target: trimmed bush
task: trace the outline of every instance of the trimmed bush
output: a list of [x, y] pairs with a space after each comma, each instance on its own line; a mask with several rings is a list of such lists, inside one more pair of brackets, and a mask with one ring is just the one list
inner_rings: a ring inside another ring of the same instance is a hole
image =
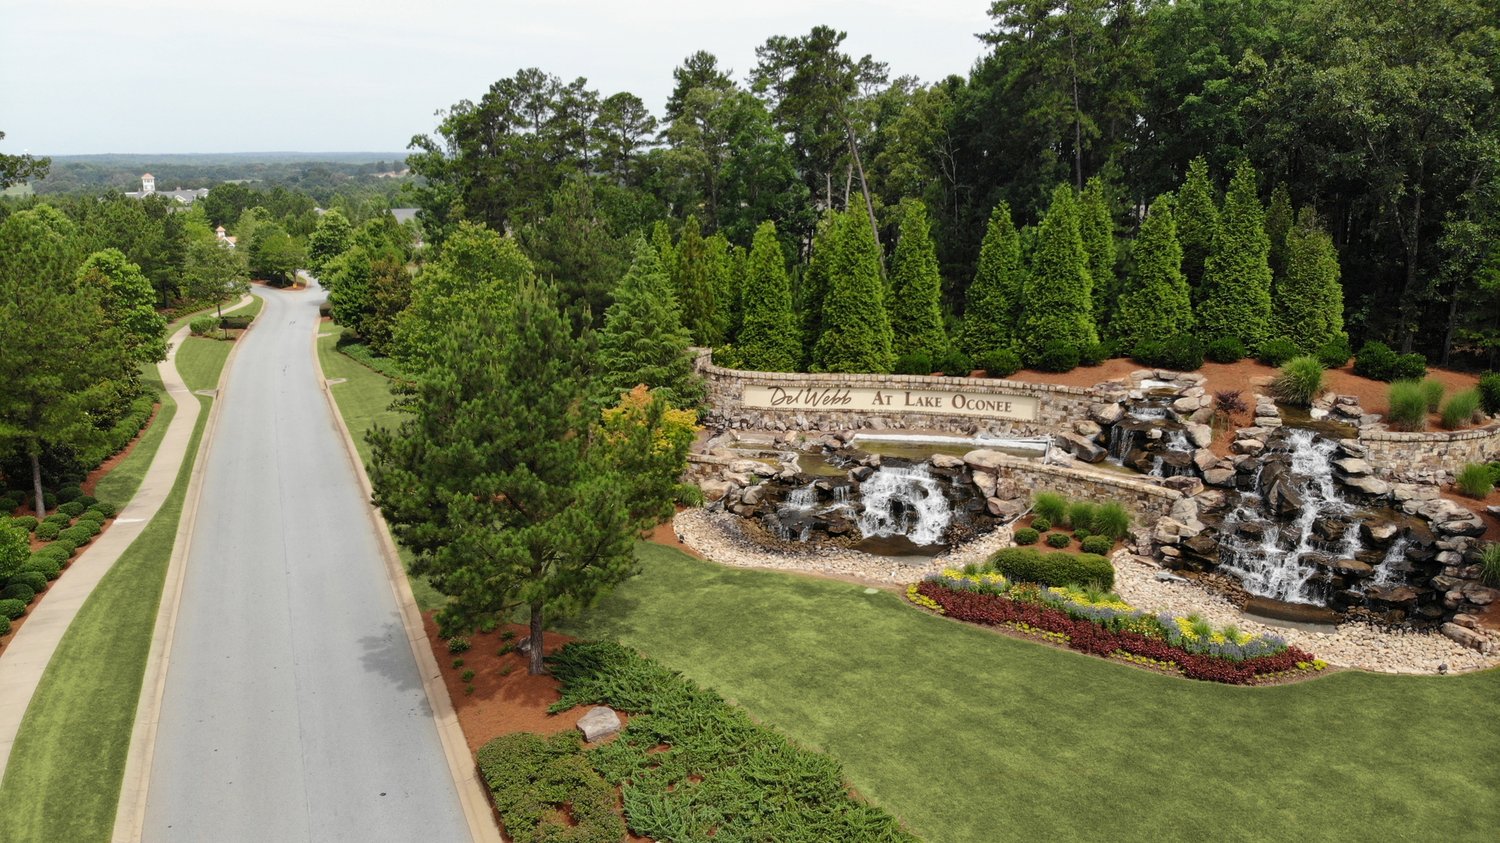
[[0, 599], [0, 616], [10, 620], [16, 619], [24, 615], [26, 610], [26, 602], [15, 599]]
[[1419, 382], [1412, 380], [1400, 380], [1391, 384], [1388, 391], [1388, 399], [1389, 407], [1387, 420], [1390, 426], [1398, 430], [1411, 431], [1419, 431], [1425, 429], [1428, 414], [1426, 396]]
[[1099, 506], [1095, 514], [1093, 525], [1095, 532], [1115, 541], [1123, 539], [1128, 533], [1131, 519], [1129, 514], [1122, 505], [1116, 502], [1108, 502]]
[[80, 517], [72, 529], [76, 529], [80, 528], [86, 530], [91, 538], [98, 535], [102, 530], [102, 522]]
[[1427, 404], [1428, 413], [1433, 413], [1439, 410], [1446, 391], [1445, 385], [1440, 381], [1434, 378], [1424, 378], [1420, 382]]
[[99, 501], [95, 497], [86, 494], [81, 496], [77, 499], [77, 502], [82, 504], [87, 508], [92, 508]]
[[1342, 368], [1353, 355], [1347, 334], [1339, 334], [1319, 348], [1316, 355], [1325, 368], [1330, 369]]
[[60, 487], [56, 492], [57, 500], [66, 504], [78, 500], [83, 494], [81, 487], [75, 484]]
[[58, 536], [58, 540], [72, 542], [74, 547], [81, 547], [88, 544], [95, 535], [87, 526], [75, 525], [61, 531]]
[[1427, 370], [1425, 357], [1419, 353], [1410, 353], [1412, 354], [1399, 355], [1396, 359], [1392, 369], [1392, 380], [1410, 379], [1418, 380], [1426, 376]]
[[1299, 356], [1302, 352], [1292, 341], [1284, 339], [1273, 339], [1261, 345], [1257, 352], [1256, 357], [1258, 361], [1266, 365], [1279, 367], [1292, 358]]
[[1092, 531], [1097, 508], [1093, 503], [1086, 501], [1076, 501], [1069, 504], [1068, 511], [1068, 525], [1075, 530]]
[[97, 509], [88, 509], [79, 518], [80, 521], [90, 521], [102, 525], [108, 520], [108, 516]]
[[1490, 372], [1480, 376], [1478, 385], [1482, 400], [1481, 404], [1484, 412], [1491, 415], [1500, 413], [1500, 373]]
[[1113, 546], [1113, 540], [1106, 536], [1102, 535], [1095, 535], [1085, 538], [1081, 543], [1081, 549], [1086, 553], [1101, 555], [1107, 555]]
[[1053, 548], [1065, 548], [1071, 543], [1072, 539], [1067, 533], [1052, 533], [1047, 536], [1046, 543]]
[[1370, 341], [1363, 345], [1355, 357], [1354, 370], [1356, 375], [1376, 380], [1391, 381], [1396, 365], [1397, 355], [1390, 347], [1380, 341]]
[[1203, 346], [1197, 339], [1188, 334], [1178, 334], [1163, 340], [1150, 340], [1138, 343], [1132, 358], [1148, 366], [1178, 371], [1191, 371], [1202, 367], [1204, 356]]
[[940, 371], [949, 376], [967, 376], [974, 367], [971, 359], [961, 351], [955, 348], [950, 348], [933, 360], [933, 368], [928, 372]]
[[62, 568], [61, 563], [51, 556], [38, 556], [35, 554], [25, 563], [22, 572], [36, 572], [43, 576], [45, 580], [54, 580], [60, 575]]
[[43, 523], [50, 523], [55, 524], [60, 528], [65, 528], [71, 525], [72, 521], [72, 517], [60, 512], [56, 512], [43, 518]]
[[1080, 354], [1077, 347], [1063, 340], [1052, 340], [1045, 345], [1034, 363], [1034, 368], [1044, 372], [1061, 373], [1070, 371], [1078, 366], [1080, 361]]
[[10, 583], [0, 590], [0, 601], [9, 600], [17, 600], [28, 605], [35, 599], [35, 590], [22, 583]]
[[1079, 349], [1079, 356], [1080, 364], [1086, 366], [1098, 366], [1113, 356], [1114, 349], [1111, 344], [1105, 342], [1089, 343]]
[[924, 350], [918, 350], [902, 356], [895, 363], [895, 373], [907, 375], [929, 375], [935, 370], [933, 361], [929, 353]]
[[1051, 529], [1053, 525], [1050, 519], [1039, 516], [1034, 516], [1032, 520], [1032, 529], [1041, 532], [1045, 532]]
[[37, 525], [34, 532], [37, 538], [42, 541], [52, 541], [57, 539], [62, 528], [58, 523], [49, 521], [44, 521]]
[[30, 588], [34, 593], [39, 594], [46, 590], [48, 579], [45, 574], [37, 571], [28, 571], [24, 570], [11, 576], [6, 582], [7, 586], [19, 584]]
[[994, 378], [1005, 378], [1022, 369], [1022, 362], [1019, 355], [1015, 351], [1008, 349], [999, 349], [980, 355], [976, 361], [977, 367], [985, 370], [988, 376]]
[[70, 558], [81, 545], [69, 537], [60, 537], [49, 545], [59, 549], [57, 550], [66, 553]]
[[34, 531], [39, 523], [37, 519], [33, 516], [23, 516], [15, 517], [10, 520], [11, 526], [25, 531], [29, 533]]
[[1114, 569], [1106, 558], [1093, 554], [1073, 554], [1057, 552], [1043, 555], [1034, 548], [1006, 548], [997, 552], [990, 560], [990, 567], [1014, 582], [1029, 582], [1052, 586], [1096, 584], [1103, 589], [1112, 589], [1114, 582]]
[[1474, 498], [1485, 498], [1493, 491], [1495, 482], [1494, 475], [1487, 464], [1467, 463], [1456, 475], [1455, 484], [1464, 494]]
[[1013, 539], [1016, 545], [1022, 546], [1033, 545], [1039, 540], [1039, 533], [1037, 529], [1030, 527], [1024, 527], [1016, 530], [1013, 535]]
[[[1063, 523], [1067, 516], [1067, 499], [1061, 494], [1054, 492], [1039, 492], [1034, 495], [1033, 502], [1033, 509], [1036, 515], [1046, 520], [1050, 523]], [[1043, 530], [1049, 529], [1038, 527]]]
[[1236, 337], [1221, 337], [1210, 342], [1205, 349], [1205, 357], [1212, 362], [1228, 364], [1237, 362], [1246, 356], [1246, 351], [1242, 343]]
[[65, 565], [70, 557], [68, 551], [54, 542], [32, 552], [29, 558], [33, 562], [39, 560], [50, 560], [60, 567]]
[[1271, 391], [1276, 399], [1291, 405], [1305, 407], [1310, 406], [1323, 389], [1323, 366], [1316, 357], [1304, 355], [1290, 359], [1283, 364], [1279, 373], [1271, 384]]
[[103, 514], [108, 518], [115, 516], [118, 512], [118, 508], [112, 503], [105, 501], [98, 501], [91, 507]]
[[189, 328], [192, 335], [197, 336], [205, 336], [215, 331], [218, 325], [219, 320], [211, 315], [190, 320]]
[[1460, 392], [1452, 396], [1442, 408], [1441, 415], [1441, 421], [1443, 428], [1451, 430], [1461, 428], [1479, 416], [1482, 397], [1478, 389], [1468, 389]]

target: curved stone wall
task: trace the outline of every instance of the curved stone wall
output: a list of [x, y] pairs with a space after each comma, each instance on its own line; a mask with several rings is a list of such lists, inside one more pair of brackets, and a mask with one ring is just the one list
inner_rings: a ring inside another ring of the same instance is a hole
[[1364, 429], [1360, 431], [1359, 442], [1366, 450], [1366, 460], [1383, 478], [1407, 482], [1446, 482], [1469, 462], [1485, 462], [1500, 459], [1500, 423], [1492, 423], [1478, 429], [1448, 432], [1400, 432]]

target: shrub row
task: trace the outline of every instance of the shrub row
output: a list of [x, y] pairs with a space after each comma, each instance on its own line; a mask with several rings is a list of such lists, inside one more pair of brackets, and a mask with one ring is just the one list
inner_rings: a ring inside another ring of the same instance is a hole
[[929, 375], [935, 372], [942, 372], [949, 376], [967, 376], [973, 368], [973, 363], [969, 357], [956, 348], [951, 348], [945, 352], [935, 355], [922, 351], [913, 352], [898, 359], [895, 365], [895, 373], [911, 375]]
[[547, 738], [531, 733], [518, 733], [495, 738], [479, 749], [476, 760], [509, 838], [518, 841], [568, 840], [577, 843], [615, 843], [625, 838], [625, 824], [614, 808], [614, 791], [590, 765], [582, 753], [582, 738], [575, 730]]
[[[1003, 548], [992, 556], [988, 563], [989, 567], [1013, 581], [1037, 583], [1044, 585], [1074, 585], [1095, 584], [1104, 589], [1113, 588], [1114, 570], [1112, 564], [1104, 556], [1092, 553], [1074, 554], [1058, 552], [1043, 554], [1031, 547]], [[1062, 537], [1067, 544], [1066, 534], [1053, 534]]]
[[1421, 354], [1415, 353], [1400, 355], [1382, 342], [1372, 341], [1362, 346], [1355, 358], [1354, 371], [1357, 375], [1381, 381], [1418, 380], [1426, 375], [1426, 360]]

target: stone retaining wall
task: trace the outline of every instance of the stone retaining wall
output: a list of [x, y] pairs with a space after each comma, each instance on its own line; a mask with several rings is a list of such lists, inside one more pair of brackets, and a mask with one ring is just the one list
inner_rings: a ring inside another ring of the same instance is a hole
[[996, 466], [993, 470], [1000, 479], [1012, 479], [1029, 493], [1055, 491], [1075, 500], [1086, 500], [1098, 503], [1117, 502], [1131, 512], [1137, 526], [1150, 526], [1170, 512], [1174, 504], [1184, 496], [1178, 491], [1127, 477], [1114, 477], [1098, 471], [1076, 469], [1002, 455], [989, 460]]
[[[816, 430], [820, 431], [902, 429], [973, 434], [982, 432], [1012, 436], [1040, 436], [1068, 432], [1074, 422], [1088, 418], [1090, 406], [1100, 400], [1092, 390], [1074, 387], [1027, 383], [997, 379], [898, 375], [814, 374], [743, 371], [714, 366], [708, 349], [699, 349], [696, 365], [708, 385], [706, 422], [711, 426], [745, 430]], [[872, 388], [895, 390], [961, 391], [967, 394], [1036, 398], [1039, 410], [1035, 422], [969, 415], [945, 415], [928, 412], [817, 409], [767, 409], [744, 406], [742, 400], [747, 386], [780, 387], [792, 391], [807, 388]]]
[[1500, 423], [1492, 423], [1479, 429], [1450, 432], [1403, 432], [1364, 430], [1360, 431], [1359, 442], [1366, 448], [1366, 459], [1379, 475], [1388, 479], [1411, 482], [1441, 482], [1456, 474], [1468, 462], [1484, 462], [1500, 459]]

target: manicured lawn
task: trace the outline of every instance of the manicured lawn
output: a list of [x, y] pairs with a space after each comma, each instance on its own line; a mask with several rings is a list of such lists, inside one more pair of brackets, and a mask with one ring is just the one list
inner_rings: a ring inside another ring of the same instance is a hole
[[94, 496], [122, 507], [132, 498], [138, 488], [164, 437], [167, 428], [176, 411], [176, 403], [169, 398], [162, 397], [164, 392], [156, 366], [142, 366], [142, 379], [150, 390], [154, 390], [159, 397], [161, 404], [141, 439], [126, 457], [96, 483]]
[[184, 341], [177, 354], [176, 365], [179, 373], [187, 387], [193, 391], [216, 388], [218, 382], [219, 374], [233, 346], [233, 342], [189, 336]]
[[0, 822], [6, 841], [108, 841], [111, 835], [138, 699], [162, 590], [192, 466], [207, 413], [206, 405], [194, 432], [185, 461], [172, 490], [158, 514], [103, 579], [81, 609], [50, 662], [20, 728], [0, 790]]
[[1242, 688], [1176, 679], [997, 634], [919, 612], [891, 593], [838, 582], [721, 567], [657, 545], [638, 546], [643, 570], [583, 619], [563, 626], [563, 632], [627, 643], [745, 706], [754, 716], [839, 759], [857, 790], [897, 815], [928, 841], [1069, 840], [1490, 840], [1500, 823], [1494, 772], [1500, 752], [1500, 670], [1459, 677], [1399, 677], [1347, 672], [1286, 687]]
[[[390, 381], [384, 376], [336, 350], [339, 328], [325, 323], [321, 329], [330, 335], [317, 339], [319, 359], [326, 379], [331, 380], [345, 379], [343, 383], [332, 384], [330, 388], [344, 420], [350, 431], [361, 459], [368, 466], [370, 459], [370, 449], [365, 435], [376, 423], [391, 429], [400, 423], [401, 414], [391, 409]], [[430, 585], [425, 576], [408, 575], [414, 598], [423, 612], [441, 607], [446, 599]], [[409, 552], [398, 545], [399, 556], [408, 570], [412, 560]]]
[[258, 315], [264, 306], [264, 299], [258, 296], [252, 296], [251, 301], [246, 305], [229, 310], [224, 311], [224, 316], [249, 316], [253, 317]]

